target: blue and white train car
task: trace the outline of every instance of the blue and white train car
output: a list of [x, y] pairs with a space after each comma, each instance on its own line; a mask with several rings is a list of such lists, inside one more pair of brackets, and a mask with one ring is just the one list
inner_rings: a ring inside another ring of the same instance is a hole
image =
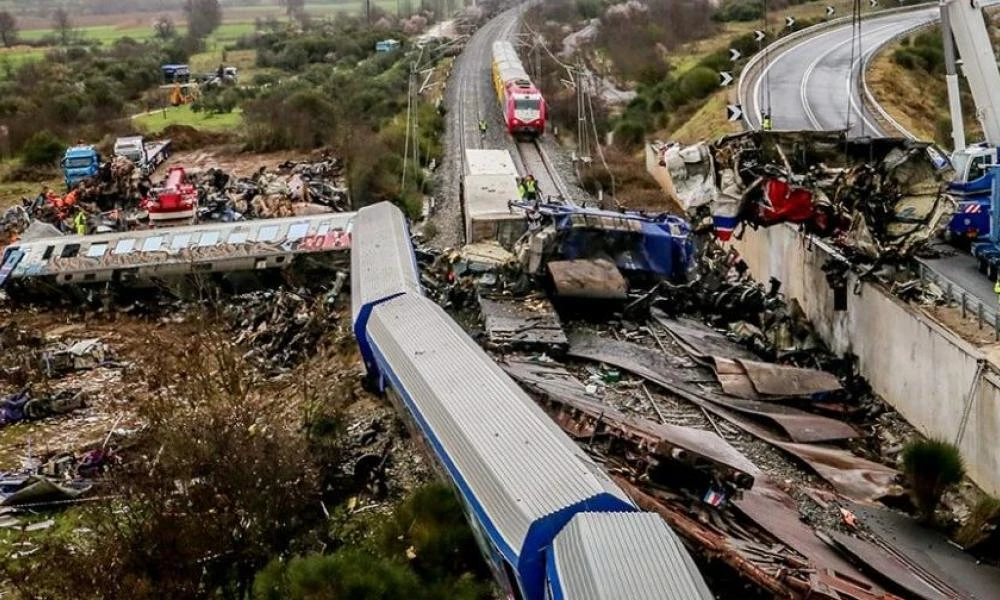
[[[699, 600], [711, 597], [700, 575], [675, 537], [663, 546], [665, 524], [651, 522], [601, 470], [439, 306], [421, 294], [417, 269], [403, 214], [387, 202], [361, 210], [355, 219], [352, 244], [352, 308], [354, 329], [368, 372], [380, 390], [391, 390], [457, 489], [482, 550], [510, 598], [532, 600], [551, 598], [598, 600], [625, 598], [621, 591], [644, 586], [660, 600]], [[566, 543], [560, 555], [553, 555], [554, 544], [576, 516], [616, 514], [631, 526], [628, 536], [604, 536], [604, 550]], [[591, 565], [605, 582], [621, 578], [621, 585], [601, 588], [574, 586], [576, 567], [606, 551], [620, 560]], [[637, 576], [626, 563], [684, 573], [665, 577], [651, 574], [628, 584], [623, 579]], [[650, 556], [639, 556], [651, 545], [662, 545], [664, 549]], [[631, 536], [652, 535], [648, 544], [636, 544]], [[666, 553], [670, 561], [656, 561]]]

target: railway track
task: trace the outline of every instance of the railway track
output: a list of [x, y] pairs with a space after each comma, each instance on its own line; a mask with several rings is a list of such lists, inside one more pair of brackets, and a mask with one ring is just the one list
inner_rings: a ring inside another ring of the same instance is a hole
[[555, 167], [544, 148], [537, 140], [525, 142], [516, 141], [516, 160], [522, 175], [532, 174], [538, 182], [539, 188], [543, 197], [550, 197], [570, 204], [574, 203], [569, 188]]

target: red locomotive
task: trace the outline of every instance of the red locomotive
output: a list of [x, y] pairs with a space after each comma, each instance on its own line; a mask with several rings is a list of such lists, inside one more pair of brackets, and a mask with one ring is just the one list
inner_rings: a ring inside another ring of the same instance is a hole
[[492, 74], [494, 86], [503, 111], [504, 122], [507, 129], [513, 136], [532, 138], [541, 136], [545, 130], [546, 112], [546, 104], [541, 94], [531, 81], [522, 64], [512, 44], [504, 40], [493, 43]]

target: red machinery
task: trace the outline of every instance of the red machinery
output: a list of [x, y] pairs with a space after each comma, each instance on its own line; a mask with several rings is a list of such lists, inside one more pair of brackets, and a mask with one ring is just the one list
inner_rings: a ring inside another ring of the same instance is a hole
[[186, 173], [183, 167], [171, 167], [163, 186], [152, 190], [147, 198], [142, 199], [142, 208], [148, 212], [151, 224], [161, 224], [181, 220], [193, 220], [197, 214], [198, 204], [198, 193], [196, 188], [191, 184], [187, 182]]
[[538, 137], [544, 133], [546, 117], [546, 104], [541, 94], [531, 81], [522, 64], [512, 44], [508, 42], [502, 41], [493, 43], [492, 74], [494, 87], [503, 111], [505, 127], [513, 136]]

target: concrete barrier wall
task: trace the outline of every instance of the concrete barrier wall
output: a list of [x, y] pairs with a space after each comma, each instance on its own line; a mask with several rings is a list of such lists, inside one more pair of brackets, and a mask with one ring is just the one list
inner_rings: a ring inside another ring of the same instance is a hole
[[834, 311], [834, 295], [821, 268], [831, 257], [833, 250], [818, 242], [813, 242], [790, 226], [778, 226], [755, 231], [748, 230], [742, 240], [733, 242], [757, 279], [765, 282], [772, 277], [779, 279], [786, 297], [796, 298], [824, 341], [837, 353], [852, 353], [858, 357], [860, 371], [875, 391], [925, 435], [959, 443], [971, 479], [990, 493], [1000, 496], [1000, 371], [988, 362], [981, 351], [963, 340], [917, 308], [906, 305], [874, 283], [863, 283], [855, 294], [857, 279], [852, 275], [848, 285], [847, 311]]

